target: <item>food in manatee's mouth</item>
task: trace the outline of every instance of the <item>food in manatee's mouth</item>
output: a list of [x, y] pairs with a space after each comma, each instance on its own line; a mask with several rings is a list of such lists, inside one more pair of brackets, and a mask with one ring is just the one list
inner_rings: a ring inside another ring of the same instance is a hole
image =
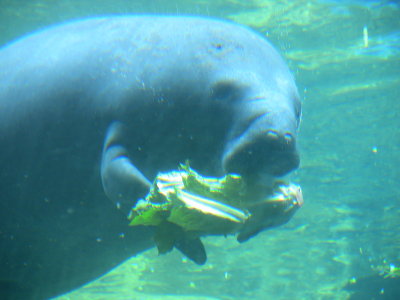
[[223, 159], [223, 164], [224, 168], [227, 173], [237, 173], [252, 180], [261, 174], [268, 174], [275, 177], [281, 177], [294, 170], [299, 166], [300, 160], [296, 147], [296, 139], [291, 133], [279, 134], [273, 130], [267, 130], [265, 133], [261, 134], [251, 140], [251, 143], [242, 143], [238, 142], [233, 146], [231, 151], [227, 153]]
[[149, 193], [145, 199], [140, 200], [132, 210], [129, 218], [131, 226], [144, 225], [158, 226], [165, 221], [172, 222], [187, 231], [195, 232], [200, 235], [215, 234], [235, 234], [243, 227], [260, 230], [279, 225], [288, 221], [297, 209], [303, 205], [303, 198], [300, 186], [282, 181], [276, 181], [271, 192], [260, 199], [255, 199], [251, 190], [248, 190], [240, 175], [228, 174], [221, 178], [203, 177], [187, 165], [181, 165], [180, 170], [167, 173], [159, 173]]
[[237, 235], [237, 240], [242, 243], [253, 237], [264, 230], [285, 224], [303, 204], [303, 199], [301, 189], [298, 185], [277, 180], [273, 186], [272, 190], [261, 199], [254, 197], [253, 192], [246, 187], [246, 183], [240, 175], [234, 174], [227, 174], [223, 177], [219, 178], [201, 176], [187, 165], [181, 165], [179, 170], [158, 174], [148, 195], [136, 203], [129, 216], [130, 226], [153, 226], [155, 231], [154, 239], [160, 254], [167, 253], [175, 247], [190, 259], [199, 264], [204, 264], [206, 260], [206, 253], [200, 237], [210, 235]]

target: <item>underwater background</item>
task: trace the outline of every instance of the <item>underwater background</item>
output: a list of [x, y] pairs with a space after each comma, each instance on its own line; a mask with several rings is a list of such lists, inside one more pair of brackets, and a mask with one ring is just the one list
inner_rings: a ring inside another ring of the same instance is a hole
[[210, 16], [232, 20], [251, 27], [267, 37], [284, 56], [295, 76], [303, 101], [303, 114], [298, 143], [302, 159], [300, 168], [290, 176], [290, 180], [302, 186], [305, 204], [289, 223], [284, 226], [264, 232], [248, 242], [239, 245], [234, 238], [208, 237], [204, 239], [208, 254], [208, 262], [203, 266], [198, 266], [187, 260], [177, 251], [161, 256], [153, 249], [132, 258], [99, 279], [58, 299], [336, 299], [400, 299], [400, 272], [395, 268], [400, 266], [400, 7], [399, 1], [331, 0], [268, 1], [264, 0], [173, 0], [167, 1], [91, 0], [28, 1], [0, 0], [0, 45], [48, 25], [90, 16], [113, 14], [143, 13], [180, 15], [185, 14]]

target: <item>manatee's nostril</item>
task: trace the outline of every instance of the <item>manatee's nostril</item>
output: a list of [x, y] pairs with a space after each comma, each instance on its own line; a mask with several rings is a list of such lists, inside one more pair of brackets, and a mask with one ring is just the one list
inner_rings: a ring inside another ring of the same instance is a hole
[[268, 130], [266, 134], [268, 138], [277, 139], [278, 139], [279, 136], [277, 132], [272, 130]]
[[285, 140], [288, 144], [293, 142], [293, 138], [292, 134], [288, 133], [286, 133], [285, 132], [284, 137]]

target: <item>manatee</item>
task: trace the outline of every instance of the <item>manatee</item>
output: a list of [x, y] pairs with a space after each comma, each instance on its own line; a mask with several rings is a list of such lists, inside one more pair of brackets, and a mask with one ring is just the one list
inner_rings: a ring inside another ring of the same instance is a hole
[[0, 259], [0, 292], [2, 297], [12, 299], [44, 299], [65, 293], [96, 278], [135, 254], [154, 246], [152, 228], [128, 228], [127, 213], [137, 200], [145, 196], [152, 181], [158, 172], [170, 171], [186, 160], [203, 175], [220, 176], [228, 172], [242, 174], [261, 194], [269, 179], [282, 176], [297, 168], [300, 160], [296, 145], [301, 106], [294, 79], [282, 58], [264, 37], [244, 27], [228, 22], [199, 17], [155, 16], [115, 16], [80, 20], [44, 29], [9, 44], [0, 50]]

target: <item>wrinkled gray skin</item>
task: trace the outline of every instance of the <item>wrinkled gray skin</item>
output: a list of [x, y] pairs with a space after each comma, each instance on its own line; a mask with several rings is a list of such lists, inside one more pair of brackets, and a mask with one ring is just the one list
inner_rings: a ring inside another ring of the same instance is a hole
[[[64, 293], [97, 277], [136, 253], [152, 246], [152, 231], [147, 228], [131, 228], [127, 226], [126, 213], [138, 198], [144, 197], [157, 172], [176, 169], [179, 163], [189, 159], [192, 168], [204, 175], [220, 176], [227, 172], [239, 173], [252, 182], [268, 182], [268, 178], [284, 175], [298, 166], [299, 160], [296, 148], [296, 135], [300, 114], [300, 102], [293, 78], [280, 56], [265, 39], [243, 27], [225, 22], [199, 18], [142, 16], [138, 17], [117, 17], [80, 21], [48, 29], [24, 38], [0, 50], [0, 261], [0, 292], [3, 298], [40, 299]], [[261, 184], [254, 189], [263, 189]]]

